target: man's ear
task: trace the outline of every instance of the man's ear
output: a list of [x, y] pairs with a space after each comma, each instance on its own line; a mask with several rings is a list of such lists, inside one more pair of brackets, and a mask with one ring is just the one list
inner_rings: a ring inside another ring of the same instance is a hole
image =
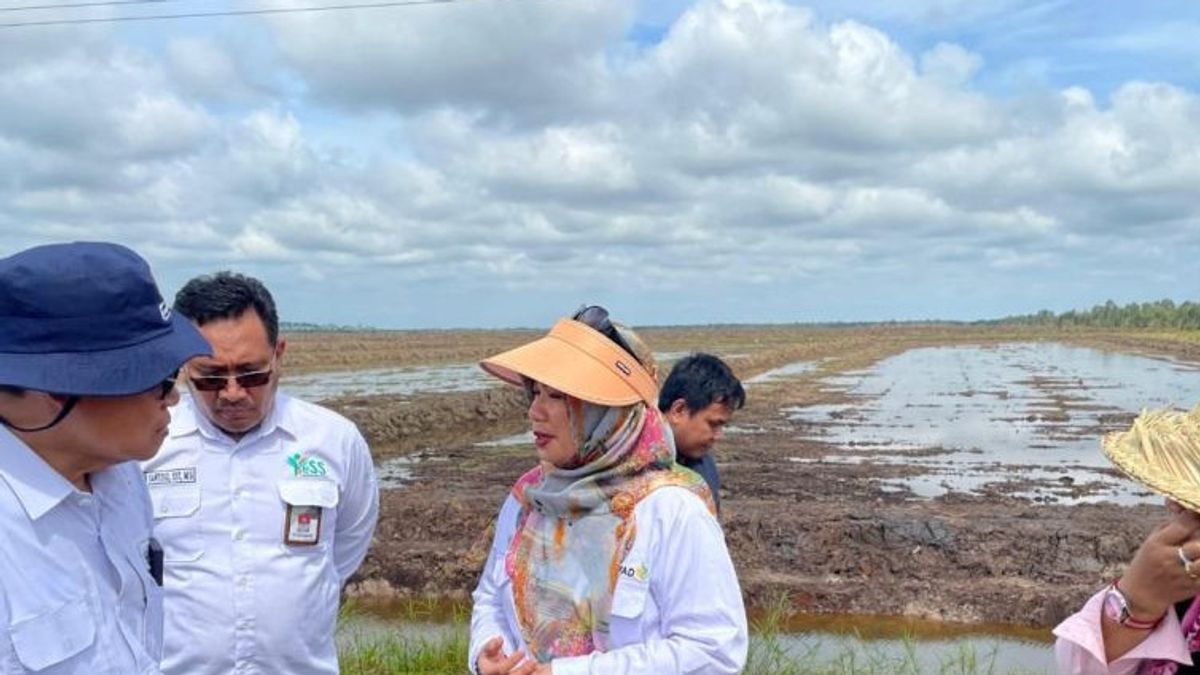
[[282, 362], [284, 354], [286, 350], [287, 343], [285, 338], [279, 337], [277, 340], [275, 351], [275, 357], [278, 362]]
[[687, 406], [686, 400], [682, 398], [676, 398], [670, 405], [666, 413], [667, 419], [676, 420], [683, 419], [690, 416], [690, 411]]

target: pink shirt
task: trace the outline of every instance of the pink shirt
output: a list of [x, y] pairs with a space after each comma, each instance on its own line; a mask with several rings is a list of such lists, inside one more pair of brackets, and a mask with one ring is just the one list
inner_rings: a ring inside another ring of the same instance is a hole
[[1145, 660], [1169, 659], [1187, 665], [1192, 665], [1191, 656], [1187, 649], [1178, 617], [1174, 611], [1168, 611], [1163, 621], [1151, 631], [1144, 641], [1111, 663], [1106, 663], [1101, 624], [1105, 591], [1101, 590], [1090, 598], [1080, 610], [1060, 623], [1053, 631], [1057, 638], [1055, 648], [1058, 672], [1065, 674], [1096, 674], [1129, 675], [1135, 673]]

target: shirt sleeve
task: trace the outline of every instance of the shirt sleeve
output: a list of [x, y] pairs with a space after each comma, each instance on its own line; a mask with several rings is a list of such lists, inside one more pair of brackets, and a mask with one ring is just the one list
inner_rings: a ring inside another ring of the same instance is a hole
[[1184, 641], [1179, 620], [1174, 611], [1168, 611], [1164, 619], [1143, 641], [1128, 652], [1110, 663], [1106, 662], [1101, 621], [1105, 591], [1101, 590], [1090, 598], [1080, 610], [1063, 621], [1053, 631], [1056, 637], [1055, 653], [1058, 672], [1064, 675], [1133, 675], [1145, 660], [1166, 659], [1189, 665], [1193, 663]]
[[650, 591], [659, 608], [662, 638], [653, 638], [606, 652], [595, 652], [585, 656], [554, 659], [552, 665], [554, 675], [618, 675], [686, 673], [690, 675], [719, 675], [740, 673], [744, 666], [748, 647], [748, 629], [740, 588], [721, 528], [700, 499], [682, 488], [666, 487], [656, 491], [639, 505], [637, 511], [639, 535], [649, 537], [647, 553], [651, 578]]
[[379, 506], [379, 490], [373, 461], [368, 446], [356, 428], [348, 450], [347, 472], [338, 512], [334, 554], [334, 561], [342, 584], [357, 570], [366, 555], [375, 529]]
[[468, 667], [471, 673], [476, 672], [476, 662], [483, 647], [492, 637], [501, 636], [505, 655], [512, 653], [520, 642], [509, 630], [504, 613], [506, 575], [503, 568], [505, 552], [515, 529], [516, 519], [519, 514], [519, 503], [510, 495], [503, 504], [495, 522], [495, 531], [488, 558], [481, 573], [479, 582], [472, 595], [473, 600], [468, 655]]

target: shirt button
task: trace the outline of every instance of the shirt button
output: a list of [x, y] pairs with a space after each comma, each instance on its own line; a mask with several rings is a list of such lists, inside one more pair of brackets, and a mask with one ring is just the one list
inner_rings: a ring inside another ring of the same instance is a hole
[[234, 538], [239, 541], [245, 540], [246, 535], [245, 531], [238, 530], [234, 534]]

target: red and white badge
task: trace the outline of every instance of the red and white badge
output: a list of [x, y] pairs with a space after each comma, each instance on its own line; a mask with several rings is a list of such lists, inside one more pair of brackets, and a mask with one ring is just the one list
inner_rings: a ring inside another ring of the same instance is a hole
[[318, 543], [320, 538], [322, 515], [322, 507], [307, 505], [299, 506], [288, 504], [287, 509], [284, 542], [289, 545], [312, 545]]
[[284, 523], [284, 544], [296, 546], [314, 545], [320, 542], [322, 522], [323, 518], [338, 502], [339, 493], [337, 483], [326, 478], [292, 478], [279, 481], [278, 485], [280, 496], [286, 507]]

